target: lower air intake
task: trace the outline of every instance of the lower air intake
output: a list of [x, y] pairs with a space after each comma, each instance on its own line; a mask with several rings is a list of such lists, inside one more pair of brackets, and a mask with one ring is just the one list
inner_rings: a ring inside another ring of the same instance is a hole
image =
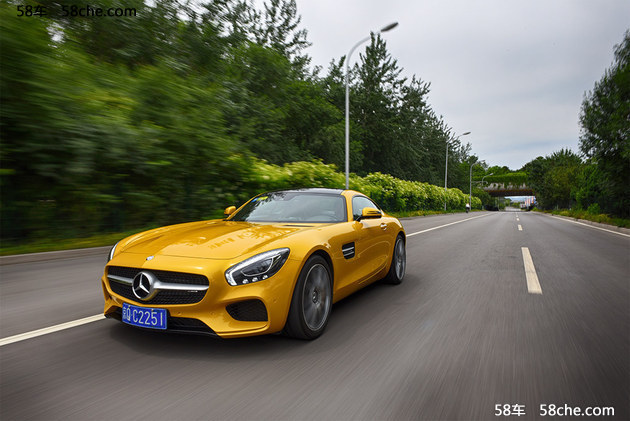
[[231, 317], [238, 321], [268, 321], [268, 316], [266, 308], [263, 302], [259, 300], [249, 300], [231, 304], [226, 307], [226, 310]]

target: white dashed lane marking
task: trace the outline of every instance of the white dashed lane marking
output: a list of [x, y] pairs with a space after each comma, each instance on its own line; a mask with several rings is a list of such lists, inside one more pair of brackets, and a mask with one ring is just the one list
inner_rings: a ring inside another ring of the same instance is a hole
[[527, 283], [528, 291], [531, 294], [542, 294], [542, 290], [538, 279], [532, 258], [529, 249], [526, 247], [522, 247], [522, 252]]

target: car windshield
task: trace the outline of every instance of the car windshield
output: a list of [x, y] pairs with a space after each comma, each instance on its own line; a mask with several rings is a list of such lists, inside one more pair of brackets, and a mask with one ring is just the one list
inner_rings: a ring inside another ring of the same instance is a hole
[[330, 223], [347, 221], [347, 217], [344, 197], [338, 194], [330, 194], [288, 191], [290, 192], [274, 192], [261, 195], [254, 198], [230, 218], [231, 221], [269, 222]]

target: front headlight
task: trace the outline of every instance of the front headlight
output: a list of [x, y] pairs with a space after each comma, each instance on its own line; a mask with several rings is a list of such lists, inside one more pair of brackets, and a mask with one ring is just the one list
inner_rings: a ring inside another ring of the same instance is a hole
[[230, 285], [234, 286], [257, 282], [267, 279], [277, 273], [287, 260], [290, 252], [289, 248], [282, 248], [262, 253], [245, 260], [229, 268], [225, 273], [226, 280]]
[[111, 249], [109, 252], [107, 262], [111, 261], [113, 257], [117, 246], [119, 242], [117, 242]]

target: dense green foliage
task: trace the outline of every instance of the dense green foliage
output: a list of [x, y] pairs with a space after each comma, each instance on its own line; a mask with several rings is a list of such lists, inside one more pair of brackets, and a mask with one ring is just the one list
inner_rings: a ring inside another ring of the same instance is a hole
[[583, 169], [582, 159], [576, 154], [569, 150], [564, 149], [544, 158], [539, 157], [525, 165], [524, 169], [528, 172], [528, 185], [534, 190], [538, 204], [542, 209], [563, 208], [569, 208], [573, 206], [576, 191], [578, 187], [577, 181]]
[[627, 31], [621, 44], [615, 47], [615, 61], [605, 73], [601, 80], [595, 83], [593, 91], [586, 93], [582, 106], [580, 121], [582, 128], [580, 143], [582, 157], [569, 150], [562, 150], [545, 157], [539, 157], [525, 165], [523, 169], [528, 175], [528, 183], [534, 190], [539, 206], [543, 209], [571, 208], [578, 211], [585, 210], [592, 215], [607, 214], [623, 218], [630, 218], [630, 190], [627, 185], [630, 181], [630, 31]]
[[630, 179], [630, 31], [627, 31], [621, 44], [615, 47], [615, 60], [611, 67], [606, 70], [601, 80], [595, 83], [594, 89], [585, 95], [580, 116], [582, 131], [580, 139], [580, 148], [586, 157], [588, 166], [581, 175], [579, 191], [575, 194], [577, 200], [583, 208], [597, 203], [605, 212], [624, 217], [630, 217], [630, 190], [628, 186]]
[[484, 177], [484, 184], [488, 183], [492, 183], [501, 184], [507, 187], [512, 186], [517, 187], [522, 185], [526, 185], [528, 181], [528, 173], [524, 171], [514, 171], [497, 174], [497, 172], [493, 172], [491, 167], [487, 171], [488, 174], [494, 174]]
[[[282, 166], [275, 165], [253, 158], [249, 163], [249, 170], [243, 173], [239, 190], [228, 192], [224, 190], [214, 192], [223, 202], [216, 206], [226, 206], [242, 203], [251, 196], [262, 191], [302, 187], [314, 187], [337, 188], [345, 183], [345, 175], [337, 170], [333, 164], [325, 164], [320, 161], [288, 163]], [[367, 193], [389, 211], [400, 215], [429, 214], [442, 210], [446, 199], [449, 211], [463, 211], [469, 196], [456, 189], [449, 189], [445, 196], [444, 189], [425, 183], [404, 181], [382, 173], [374, 173], [362, 178], [352, 173], [350, 180], [350, 188]], [[140, 231], [160, 225], [160, 221], [151, 221], [148, 225], [136, 224], [135, 228], [123, 233], [90, 235], [80, 239], [69, 237], [69, 232], [64, 236], [56, 236], [49, 235], [18, 242], [4, 242], [0, 248], [0, 255], [35, 252], [110, 245], [119, 239]], [[223, 208], [207, 209], [202, 218], [223, 218]], [[473, 209], [481, 209], [481, 200], [477, 197], [472, 197]]]
[[[438, 210], [443, 208], [445, 199], [449, 210], [463, 210], [468, 199], [468, 195], [455, 188], [446, 191], [442, 188], [426, 183], [401, 180], [389, 175], [376, 172], [363, 177], [352, 174], [349, 188], [363, 192], [371, 197], [381, 206], [390, 211]], [[346, 181], [343, 173], [337, 171], [336, 166], [318, 161], [288, 163], [281, 167], [256, 160], [247, 185], [259, 191], [309, 186], [316, 187], [338, 188]], [[473, 208], [481, 208], [481, 202], [479, 198], [473, 196], [472, 203]]]
[[[15, 1], [0, 0], [0, 159], [1, 227], [3, 240], [25, 241], [41, 237], [69, 237], [212, 217], [224, 206], [240, 202], [255, 192], [274, 188], [316, 186], [343, 187], [343, 176], [328, 165], [344, 166], [344, 57], [332, 61], [326, 74], [311, 69], [303, 48], [309, 45], [293, 0], [269, 0], [259, 12], [249, 0], [214, 0], [189, 9], [174, 0], [159, 0], [155, 2], [103, 0], [99, 7], [137, 8], [137, 16], [113, 18], [64, 18], [59, 2], [47, 0], [36, 3], [47, 8], [46, 17], [17, 18]], [[429, 84], [415, 77], [407, 81], [381, 38], [375, 36], [351, 68], [351, 165], [354, 187], [371, 195], [388, 210], [440, 209], [445, 193], [433, 185], [443, 183], [445, 148], [452, 135], [447, 125], [428, 105]], [[455, 189], [468, 190], [469, 148], [455, 140], [450, 142], [447, 202], [450, 209], [462, 208], [464, 196]]]

